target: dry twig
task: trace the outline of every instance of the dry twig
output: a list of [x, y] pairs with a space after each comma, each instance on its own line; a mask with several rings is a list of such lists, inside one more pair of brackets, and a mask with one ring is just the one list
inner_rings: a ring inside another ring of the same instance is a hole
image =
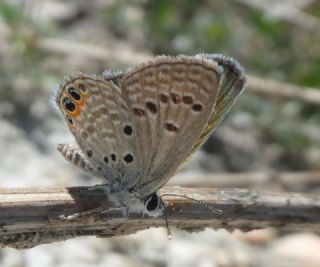
[[280, 98], [293, 99], [303, 101], [308, 103], [320, 105], [320, 89], [314, 88], [296, 86], [296, 85], [279, 82], [270, 79], [266, 79], [259, 77], [251, 75], [247, 75], [248, 81], [248, 86], [251, 91], [261, 94], [273, 97]]
[[[147, 61], [151, 58], [150, 54], [133, 51], [128, 49], [119, 48], [119, 45], [114, 45], [114, 47], [103, 47], [100, 45], [96, 45], [85, 43], [64, 40], [52, 38], [41, 38], [36, 43], [36, 45], [39, 49], [50, 52], [64, 54], [75, 54], [90, 58], [94, 60], [109, 61], [115, 61], [130, 66]], [[275, 81], [270, 79], [266, 79], [252, 75], [247, 75], [248, 85], [249, 89], [253, 92], [273, 97], [299, 100], [314, 104], [320, 104], [320, 89], [315, 88], [302, 87]]]
[[295, 191], [306, 192], [306, 191], [320, 186], [320, 171], [303, 171], [299, 172], [285, 172], [281, 173], [273, 172], [268, 173], [266, 172], [233, 173], [201, 174], [197, 175], [193, 173], [189, 174], [179, 174], [169, 181], [169, 185], [177, 185], [187, 187], [194, 187], [229, 188], [260, 188], [269, 189], [273, 188], [282, 189], [285, 191]]
[[[64, 240], [75, 237], [93, 235], [100, 237], [106, 237], [131, 234], [139, 230], [165, 225], [164, 217], [152, 218], [139, 214], [130, 214], [129, 218], [123, 218], [120, 210], [106, 211], [109, 205], [101, 187], [76, 187], [72, 188], [48, 188], [0, 189], [0, 241], [1, 245], [17, 248], [28, 248], [41, 244]], [[260, 192], [242, 189], [210, 189], [164, 188], [161, 193], [170, 193], [183, 195], [195, 198], [222, 210], [222, 214], [214, 214], [203, 205], [188, 199], [172, 196], [164, 198], [167, 208], [167, 213], [170, 225], [192, 232], [201, 230], [206, 227], [217, 228], [248, 230], [267, 227], [275, 227], [286, 230], [300, 230], [320, 232], [320, 197], [304, 194], [296, 194], [268, 192]]]
[[284, 0], [276, 1], [272, 1], [272, 4], [270, 4], [270, 1], [258, 0], [236, 0], [239, 2], [251, 8], [259, 10], [263, 12], [267, 16], [276, 20], [281, 20], [290, 23], [299, 27], [305, 30], [311, 31], [317, 33], [320, 25], [320, 21], [317, 17], [303, 11], [310, 3], [310, 1], [282, 1]]

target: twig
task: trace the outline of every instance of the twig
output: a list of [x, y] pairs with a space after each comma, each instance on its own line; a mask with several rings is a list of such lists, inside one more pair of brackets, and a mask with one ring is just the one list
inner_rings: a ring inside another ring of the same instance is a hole
[[[96, 60], [107, 62], [116, 61], [128, 66], [130, 66], [147, 61], [152, 57], [150, 54], [138, 52], [126, 49], [120, 48], [116, 45], [113, 47], [103, 47], [100, 45], [96, 45], [85, 43], [64, 40], [53, 38], [40, 38], [35, 44], [37, 48], [49, 52], [65, 54], [76, 54]], [[266, 79], [251, 75], [247, 75], [248, 86], [253, 92], [279, 98], [279, 97], [291, 99], [295, 99], [315, 104], [320, 104], [320, 89], [304, 87], [274, 81], [270, 79]]]
[[320, 89], [307, 87], [302, 87], [291, 84], [282, 83], [270, 79], [266, 79], [251, 75], [247, 75], [248, 81], [248, 86], [251, 91], [273, 97], [281, 98], [294, 99], [310, 103], [320, 105]]
[[178, 185], [186, 187], [202, 187], [225, 188], [260, 188], [269, 189], [273, 188], [282, 189], [285, 191], [300, 191], [302, 192], [316, 187], [320, 187], [320, 171], [306, 171], [304, 172], [285, 172], [281, 173], [273, 172], [269, 173], [263, 172], [237, 173], [204, 174], [199, 174], [197, 175], [193, 173], [187, 174], [179, 174], [169, 181], [168, 185]]
[[254, 0], [236, 0], [239, 2], [251, 8], [263, 11], [265, 15], [271, 18], [288, 22], [301, 28], [304, 30], [306, 30], [317, 33], [320, 26], [320, 20], [316, 17], [303, 11], [309, 3], [308, 1], [273, 1], [272, 5], [270, 5], [270, 2], [261, 0], [260, 1]]
[[92, 44], [84, 43], [77, 41], [71, 41], [62, 39], [52, 38], [39, 38], [35, 43], [36, 47], [42, 50], [61, 54], [65, 54], [69, 55], [71, 54], [80, 55], [83, 57], [87, 57], [105, 62], [115, 60], [120, 63], [128, 65], [133, 65], [149, 60], [152, 56], [149, 54], [135, 51], [128, 49], [131, 47], [124, 47], [121, 45], [116, 43], [111, 47]]
[[[122, 212], [118, 210], [106, 211], [109, 207], [105, 194], [100, 187], [76, 187], [72, 188], [46, 188], [0, 189], [0, 245], [18, 248], [28, 248], [41, 244], [64, 240], [75, 237], [93, 235], [100, 237], [106, 237], [124, 235], [152, 227], [165, 226], [165, 221], [163, 217], [153, 218], [140, 214], [132, 214], [127, 218], [122, 218]], [[296, 230], [312, 231], [320, 233], [320, 196], [270, 192], [259, 192], [242, 189], [212, 189], [204, 188], [192, 189], [171, 187], [162, 189], [162, 193], [177, 194], [188, 196], [202, 201], [224, 211], [220, 215], [214, 214], [203, 205], [189, 199], [176, 196], [164, 197], [167, 208], [167, 213], [170, 225], [192, 232], [201, 230], [206, 227], [217, 228], [248, 230], [269, 227], [275, 227], [289, 231]]]

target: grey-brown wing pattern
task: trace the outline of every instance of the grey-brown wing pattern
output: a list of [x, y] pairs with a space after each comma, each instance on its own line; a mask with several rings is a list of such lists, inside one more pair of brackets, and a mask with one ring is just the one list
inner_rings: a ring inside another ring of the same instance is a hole
[[216, 104], [212, 113], [208, 121], [206, 126], [203, 130], [198, 141], [194, 145], [192, 150], [189, 154], [187, 158], [189, 159], [192, 155], [206, 140], [219, 124], [221, 122], [236, 100], [241, 94], [245, 87], [246, 80], [243, 68], [235, 59], [218, 54], [200, 54], [195, 57], [202, 58], [216, 62], [222, 69], [223, 71], [221, 78], [221, 82], [217, 98]]
[[140, 197], [145, 197], [155, 192], [166, 183], [178, 169], [203, 143], [223, 118], [244, 88], [245, 79], [242, 67], [235, 60], [220, 55], [210, 54], [201, 54], [194, 57], [187, 56], [171, 57], [158, 57], [127, 72], [105, 72], [102, 77], [91, 76], [80, 74], [70, 77], [60, 84], [56, 92], [55, 100], [78, 144], [74, 145], [60, 145], [58, 149], [66, 159], [81, 169], [108, 180], [113, 192], [119, 192], [125, 190], [133, 192]]
[[141, 161], [139, 153], [137, 138], [136, 126], [132, 123], [130, 110], [123, 98], [121, 90], [111, 81], [106, 81], [99, 77], [80, 74], [69, 78], [60, 85], [56, 94], [56, 102], [77, 142], [83, 152], [85, 157], [96, 171], [96, 175], [106, 178], [115, 186], [130, 187], [136, 183], [136, 179], [140, 176], [140, 171]]
[[202, 132], [210, 116], [216, 101], [222, 72], [217, 63], [199, 58], [182, 56], [173, 58], [167, 57], [159, 57], [152, 61], [138, 67], [127, 73], [123, 78], [120, 86], [124, 92], [137, 126], [140, 149], [143, 165], [141, 175], [136, 188], [143, 197], [156, 191], [165, 184], [183, 162]]

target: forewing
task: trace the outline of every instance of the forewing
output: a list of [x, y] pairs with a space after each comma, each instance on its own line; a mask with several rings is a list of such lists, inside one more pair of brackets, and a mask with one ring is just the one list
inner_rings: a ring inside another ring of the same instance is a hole
[[181, 164], [189, 154], [209, 120], [216, 102], [222, 70], [216, 62], [201, 58], [182, 56], [174, 58], [166, 57], [159, 57], [128, 72], [123, 78], [120, 85], [123, 90], [129, 106], [133, 115], [133, 119], [137, 128], [142, 161], [142, 174], [134, 189], [144, 196], [153, 193], [166, 183], [169, 178], [174, 174]]
[[206, 59], [217, 63], [223, 70], [221, 78], [220, 88], [219, 89], [216, 103], [213, 109], [209, 119], [199, 138], [190, 153], [188, 158], [205, 142], [210, 135], [216, 128], [223, 119], [227, 113], [244, 90], [245, 86], [246, 80], [243, 67], [235, 59], [219, 54], [199, 54], [195, 57]]

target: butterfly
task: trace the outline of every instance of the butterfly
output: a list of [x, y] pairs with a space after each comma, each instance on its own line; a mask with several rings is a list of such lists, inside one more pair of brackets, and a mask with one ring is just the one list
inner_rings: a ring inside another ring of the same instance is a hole
[[126, 208], [128, 213], [141, 210], [149, 214], [156, 214], [164, 208], [158, 192], [167, 182], [204, 142], [221, 121], [244, 89], [246, 80], [243, 68], [235, 59], [218, 54], [199, 54], [194, 56], [159, 56], [150, 61], [123, 72], [106, 71], [100, 76], [79, 73], [68, 77], [57, 85], [54, 91], [54, 100], [76, 140], [76, 144], [59, 144], [58, 149], [64, 158], [83, 171], [104, 179], [106, 193], [112, 202]]

